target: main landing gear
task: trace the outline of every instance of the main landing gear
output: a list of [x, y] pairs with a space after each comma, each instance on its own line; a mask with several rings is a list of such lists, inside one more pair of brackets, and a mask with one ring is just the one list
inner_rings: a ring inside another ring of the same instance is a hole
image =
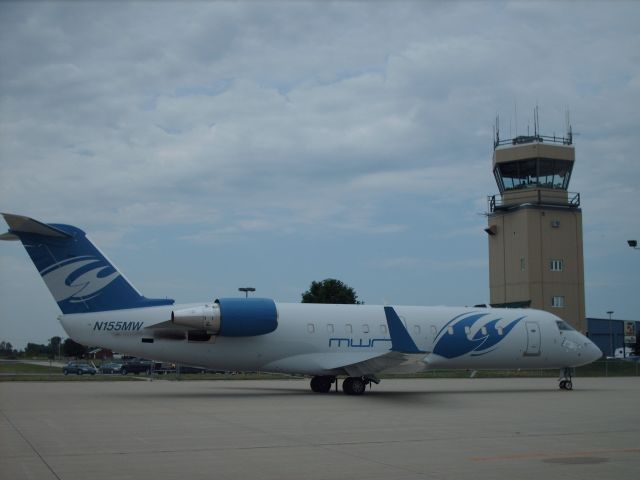
[[[365, 376], [361, 377], [347, 377], [343, 382], [342, 388], [344, 393], [348, 395], [361, 395], [366, 391], [366, 386], [373, 382], [374, 383], [379, 383], [379, 379], [371, 376]], [[328, 376], [316, 376], [311, 379], [310, 385], [313, 392], [320, 393], [326, 393], [331, 390], [332, 384], [336, 383], [336, 392], [337, 390], [337, 381], [336, 377]]]
[[336, 377], [326, 376], [316, 376], [311, 379], [310, 385], [313, 392], [320, 393], [325, 393], [329, 392], [333, 383], [336, 382]]
[[366, 387], [369, 382], [363, 378], [359, 377], [347, 377], [343, 382], [343, 392], [348, 395], [361, 395], [366, 391]]
[[573, 390], [572, 377], [572, 369], [568, 367], [565, 367], [560, 370], [559, 387], [560, 389], [569, 390]]

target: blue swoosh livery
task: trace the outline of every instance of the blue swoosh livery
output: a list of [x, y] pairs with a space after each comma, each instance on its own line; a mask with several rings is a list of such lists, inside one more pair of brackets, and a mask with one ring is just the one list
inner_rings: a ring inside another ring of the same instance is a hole
[[[474, 356], [483, 355], [493, 350], [524, 317], [518, 318], [499, 329], [495, 326], [501, 319], [486, 320], [487, 313], [474, 313], [456, 317], [449, 321], [441, 330], [436, 338], [433, 353], [449, 359], [457, 358], [467, 354]], [[471, 338], [466, 332], [477, 329], [476, 333]]]

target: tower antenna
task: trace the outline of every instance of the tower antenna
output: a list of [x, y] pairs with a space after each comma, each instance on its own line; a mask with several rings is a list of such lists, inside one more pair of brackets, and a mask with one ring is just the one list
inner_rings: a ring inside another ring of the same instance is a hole
[[568, 144], [571, 145], [572, 143], [572, 136], [573, 138], [572, 128], [570, 120], [570, 112], [568, 108], [567, 108], [566, 112], [566, 116], [565, 120], [566, 124], [565, 126], [567, 134], [568, 140]]

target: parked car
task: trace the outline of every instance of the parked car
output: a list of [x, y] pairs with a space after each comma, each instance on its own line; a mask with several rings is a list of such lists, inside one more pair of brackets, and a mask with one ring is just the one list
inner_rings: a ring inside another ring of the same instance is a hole
[[123, 364], [118, 362], [106, 362], [101, 365], [100, 369], [101, 373], [106, 374], [115, 374], [120, 373], [122, 368]]
[[614, 355], [612, 356], [607, 356], [607, 359], [624, 359], [633, 356], [633, 350], [630, 346], [625, 348], [621, 347], [616, 349], [615, 348]]
[[640, 362], [640, 356], [634, 354], [634, 350], [633, 347], [629, 347], [623, 348], [621, 347], [614, 350], [614, 356], [607, 356], [606, 359], [618, 359], [622, 360]]
[[63, 367], [63, 375], [74, 374], [80, 375], [87, 374], [94, 375], [97, 373], [96, 369], [92, 366], [88, 364], [79, 362], [72, 361]]
[[152, 361], [144, 359], [131, 359], [122, 364], [122, 367], [119, 372], [123, 375], [127, 375], [128, 373], [132, 373], [136, 374], [143, 373], [150, 374], [153, 368], [154, 364]]

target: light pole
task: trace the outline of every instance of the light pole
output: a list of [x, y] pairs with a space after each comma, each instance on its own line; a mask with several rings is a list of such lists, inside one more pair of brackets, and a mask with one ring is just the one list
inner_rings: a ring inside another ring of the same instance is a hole
[[606, 311], [609, 316], [609, 327], [610, 347], [610, 356], [615, 357], [614, 353], [614, 349], [613, 345], [614, 345], [613, 339], [612, 326], [612, 315], [615, 311]]
[[256, 289], [252, 287], [239, 287], [238, 290], [245, 293], [245, 298], [248, 298], [248, 293], [251, 292], [255, 292]]

